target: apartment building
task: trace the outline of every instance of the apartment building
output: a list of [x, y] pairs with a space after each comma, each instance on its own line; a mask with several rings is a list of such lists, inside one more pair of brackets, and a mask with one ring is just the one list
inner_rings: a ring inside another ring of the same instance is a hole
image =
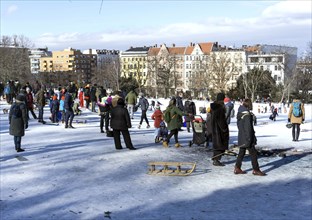
[[246, 44], [243, 48], [246, 52], [247, 56], [247, 60], [246, 64], [247, 68], [247, 71], [256, 67], [262, 70], [267, 70], [271, 72], [271, 76], [275, 80], [277, 84], [285, 84], [287, 78], [291, 77], [294, 73], [296, 65], [297, 59], [297, 48], [295, 47], [280, 46], [270, 45], [264, 45], [246, 46]]
[[114, 90], [119, 90], [119, 77], [120, 67], [119, 56], [120, 52], [119, 50], [97, 49], [91, 49], [83, 51], [83, 54], [89, 54], [96, 55], [96, 68], [93, 75], [92, 82], [102, 86], [104, 86], [104, 88], [110, 88]]
[[130, 49], [120, 53], [120, 59], [121, 67], [120, 74], [121, 72], [121, 77], [133, 77], [137, 79], [140, 85], [145, 86], [147, 85], [147, 57], [150, 47], [143, 46], [145, 47], [130, 47]]
[[52, 56], [52, 52], [48, 51], [48, 48], [38, 48], [34, 49], [31, 49], [27, 52], [29, 52], [30, 66], [32, 75], [33, 74], [38, 74], [40, 70], [40, 58], [43, 57], [50, 57]]
[[53, 73], [57, 72], [70, 73], [73, 77], [75, 81], [79, 82], [87, 83], [91, 82], [92, 74], [95, 69], [96, 65], [96, 61], [97, 57], [90, 52], [84, 55], [80, 50], [69, 48], [62, 51], [53, 51], [51, 57], [44, 57], [40, 58], [40, 72], [46, 72]]

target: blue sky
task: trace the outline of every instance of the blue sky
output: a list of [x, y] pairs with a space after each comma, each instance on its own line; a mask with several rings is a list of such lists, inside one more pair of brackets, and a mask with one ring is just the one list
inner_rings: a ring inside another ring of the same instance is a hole
[[101, 0], [87, 1], [81, 0], [25, 1], [0, 0], [1, 20], [0, 35], [23, 35], [31, 39], [36, 47], [47, 47], [51, 50], [62, 50], [69, 47], [80, 49], [94, 48], [99, 49], [112, 49], [125, 50], [132, 46], [148, 46], [165, 43], [169, 46], [174, 43], [178, 46], [186, 46], [190, 43], [211, 42], [217, 41], [222, 45], [239, 47], [244, 44], [251, 45], [258, 44], [267, 44], [293, 46], [298, 47], [299, 53], [307, 48], [307, 43], [311, 41], [312, 11], [312, 2], [307, 0], [271, 1], [208, 1], [168, 1], [164, 0], [158, 1], [141, 0], [137, 1], [122, 1], [118, 0], [112, 1], [104, 0], [101, 8]]

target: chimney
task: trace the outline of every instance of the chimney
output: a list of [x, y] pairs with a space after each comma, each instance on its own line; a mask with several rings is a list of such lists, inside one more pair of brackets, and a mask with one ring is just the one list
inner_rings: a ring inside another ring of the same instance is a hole
[[194, 43], [190, 42], [190, 46], [192, 46], [192, 44]]
[[172, 47], [175, 47], [175, 44], [173, 42]]

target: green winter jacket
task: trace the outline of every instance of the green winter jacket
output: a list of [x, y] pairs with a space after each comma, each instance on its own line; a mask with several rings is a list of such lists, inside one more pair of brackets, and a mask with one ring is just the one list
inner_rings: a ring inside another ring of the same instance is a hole
[[137, 101], [137, 96], [135, 92], [133, 91], [131, 91], [126, 95], [125, 100], [127, 104], [136, 105]]
[[189, 115], [181, 111], [178, 107], [174, 106], [168, 106], [166, 110], [166, 111], [170, 111], [170, 113], [171, 119], [169, 123], [167, 123], [168, 130], [180, 129], [183, 121], [182, 120], [182, 116], [184, 116]]

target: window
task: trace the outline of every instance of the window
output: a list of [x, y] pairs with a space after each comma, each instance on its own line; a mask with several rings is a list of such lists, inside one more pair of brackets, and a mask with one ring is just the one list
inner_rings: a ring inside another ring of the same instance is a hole
[[263, 66], [261, 64], [260, 69], [260, 70], [264, 70]]
[[283, 68], [280, 66], [278, 66], [278, 70], [281, 70]]
[[274, 68], [275, 72], [277, 70], [277, 66], [275, 64]]
[[257, 57], [251, 57], [250, 60], [250, 62], [255, 63], [255, 62], [259, 62], [259, 58]]
[[271, 62], [272, 58], [270, 57], [265, 57], [265, 62]]

